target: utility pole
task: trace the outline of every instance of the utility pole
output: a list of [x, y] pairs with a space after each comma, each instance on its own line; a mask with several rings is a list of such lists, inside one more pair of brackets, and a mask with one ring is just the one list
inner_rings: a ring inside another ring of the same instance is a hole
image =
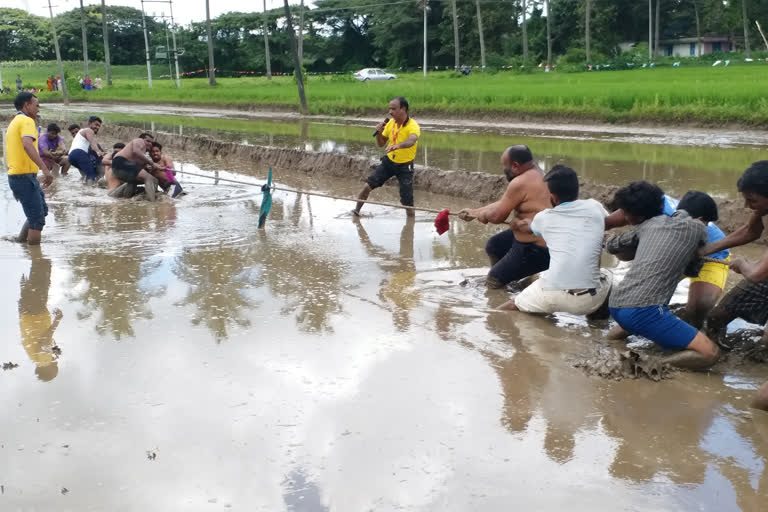
[[526, 0], [522, 0], [522, 26], [523, 48], [523, 59], [526, 63], [528, 59], [528, 47], [527, 24], [527, 7]]
[[747, 0], [742, 0], [742, 8], [743, 24], [744, 34], [745, 54], [746, 58], [751, 58], [751, 51], [749, 39], [749, 27], [747, 11]]
[[264, 8], [263, 17], [263, 29], [265, 45], [265, 51], [266, 73], [267, 79], [271, 81], [271, 66], [270, 59], [269, 44], [267, 26], [266, 1], [267, 0], [263, 0], [263, 10]]
[[427, 73], [427, 24], [428, 0], [423, 0], [423, 75], [426, 79]]
[[144, 0], [141, 1], [142, 9], [142, 22], [144, 35], [145, 49], [146, 61], [148, 76], [148, 80], [149, 88], [152, 88], [152, 74], [151, 67], [150, 54], [147, 31], [145, 17], [146, 17], [144, 9]]
[[166, 41], [166, 52], [167, 60], [169, 68], [169, 79], [173, 79], [173, 73], [171, 61], [170, 56], [171, 48], [169, 35], [168, 30], [168, 24], [165, 18], [164, 14], [161, 10], [161, 16], [163, 19], [165, 29]]
[[109, 41], [107, 23], [107, 17], [105, 4], [105, 0], [101, 0], [102, 12], [102, 21], [103, 37], [104, 45], [105, 61], [106, 73], [107, 85], [112, 85], [111, 67], [111, 63], [109, 47]]
[[648, 24], [649, 31], [648, 40], [648, 53], [649, 63], [653, 60], [653, 14], [652, 0], [648, 0], [649, 19]]
[[85, 16], [83, 4], [83, 0], [80, 0], [80, 12], [81, 24], [83, 47], [84, 71], [84, 75], [89, 76], [88, 52], [87, 39], [86, 25], [85, 20]]
[[480, 0], [476, 0], [476, 6], [478, 26], [479, 40], [480, 44], [481, 60], [481, 69], [485, 72], [486, 66], [485, 46], [483, 30], [482, 19], [481, 13]]
[[590, 28], [591, 14], [591, 0], [586, 0], [585, 19], [585, 35], [586, 57], [587, 64], [591, 64], [591, 32]]
[[171, 33], [173, 45], [174, 58], [175, 64], [176, 76], [177, 88], [181, 87], [178, 59], [177, 45], [176, 43], [174, 22], [172, 6], [172, 0], [169, 0], [170, 9], [171, 25]]
[[300, 5], [299, 23], [298, 50], [298, 55], [299, 59], [303, 64], [303, 42], [304, 36], [303, 32], [304, 28], [304, 0], [301, 0]]
[[655, 34], [654, 55], [659, 56], [660, 54], [659, 42], [660, 36], [660, 22], [661, 0], [656, 1], [655, 26]]
[[453, 21], [454, 43], [455, 50], [454, 54], [455, 60], [455, 70], [458, 71], [460, 64], [460, 50], [459, 43], [458, 22], [456, 0], [451, 0], [452, 11]]
[[209, 6], [209, 0], [206, 0], [206, 15], [207, 31], [208, 47], [209, 67], [209, 85], [213, 86], [216, 85], [215, 76], [214, 56], [213, 47], [213, 43], [211, 25]]
[[66, 79], [64, 73], [56, 31], [52, 11], [51, 0], [48, 0], [49, 13], [51, 22], [51, 28], [54, 41], [55, 49], [57, 60], [59, 75], [61, 78], [61, 87], [63, 95], [64, 105], [69, 105], [69, 100], [66, 85]]
[[295, 33], [292, 24], [290, 9], [288, 4], [288, 0], [284, 0], [284, 9], [287, 20], [287, 31], [289, 35], [291, 43], [291, 49], [293, 56], [295, 71], [295, 76], [300, 102], [300, 106], [302, 115], [306, 115], [308, 112], [308, 107], [306, 99], [303, 81], [301, 66], [298, 56], [297, 43], [296, 44]]
[[547, 14], [546, 21], [547, 50], [547, 66], [551, 68], [552, 62], [552, 50], [551, 27], [551, 13], [550, 9], [549, 0], [545, 0], [545, 9]]
[[701, 35], [700, 26], [700, 19], [698, 7], [698, 0], [693, 0], [694, 11], [695, 15], [696, 28], [697, 38], [697, 45], [696, 56], [701, 56], [701, 49], [703, 46], [703, 40]]

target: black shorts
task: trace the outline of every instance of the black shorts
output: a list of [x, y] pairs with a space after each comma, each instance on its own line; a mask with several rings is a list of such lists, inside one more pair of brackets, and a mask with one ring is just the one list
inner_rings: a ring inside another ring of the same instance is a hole
[[408, 206], [414, 206], [413, 189], [413, 179], [414, 171], [412, 162], [400, 164], [392, 162], [387, 156], [381, 157], [381, 162], [369, 176], [366, 183], [373, 189], [383, 186], [386, 181], [393, 177], [397, 177], [399, 183], [401, 204]]
[[486, 245], [486, 253], [496, 262], [489, 271], [489, 275], [505, 285], [541, 272], [549, 268], [550, 256], [548, 249], [532, 243], [522, 243], [517, 241], [511, 229], [507, 229], [496, 234], [489, 239]]
[[135, 162], [129, 160], [124, 157], [117, 156], [112, 161], [112, 173], [114, 177], [126, 183], [142, 183], [138, 180], [138, 176], [143, 167], [143, 166]]

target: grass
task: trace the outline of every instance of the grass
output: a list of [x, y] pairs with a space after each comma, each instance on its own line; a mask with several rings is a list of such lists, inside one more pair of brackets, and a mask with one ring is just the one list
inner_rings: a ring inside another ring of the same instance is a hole
[[[459, 120], [462, 114], [485, 114], [612, 122], [698, 123], [703, 124], [737, 123], [751, 126], [768, 127], [768, 98], [764, 94], [764, 86], [768, 73], [768, 63], [755, 62], [751, 64], [727, 67], [693, 67], [642, 69], [606, 72], [520, 74], [507, 72], [492, 74], [475, 73], [468, 77], [457, 77], [451, 72], [432, 73], [425, 79], [419, 74], [402, 74], [394, 81], [360, 83], [347, 76], [310, 76], [306, 87], [311, 113], [332, 115], [383, 112], [389, 99], [397, 94], [409, 98], [414, 114], [429, 112]], [[115, 86], [98, 91], [71, 90], [71, 99], [79, 101], [198, 104], [240, 108], [247, 106], [297, 108], [297, 95], [293, 77], [275, 77], [270, 81], [263, 77], [223, 78], [213, 90], [207, 84], [207, 79], [184, 79], [180, 91], [171, 80], [156, 80], [151, 91], [144, 80], [117, 79], [119, 66], [115, 66]], [[40, 96], [42, 101], [56, 101], [61, 94], [43, 92]], [[11, 67], [2, 67], [6, 81], [15, 77]], [[141, 66], [131, 66], [133, 73], [140, 73]]]

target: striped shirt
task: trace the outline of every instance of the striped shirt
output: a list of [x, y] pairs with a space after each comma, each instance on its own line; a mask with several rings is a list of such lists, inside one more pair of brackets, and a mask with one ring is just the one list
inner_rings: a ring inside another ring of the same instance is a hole
[[647, 220], [634, 229], [614, 237], [607, 242], [606, 249], [611, 255], [636, 249], [634, 260], [624, 279], [612, 290], [609, 302], [611, 308], [636, 308], [668, 304], [688, 264], [696, 257], [697, 249], [707, 243], [707, 227], [701, 222], [691, 218], [686, 211], [676, 211], [672, 216], [660, 215]]

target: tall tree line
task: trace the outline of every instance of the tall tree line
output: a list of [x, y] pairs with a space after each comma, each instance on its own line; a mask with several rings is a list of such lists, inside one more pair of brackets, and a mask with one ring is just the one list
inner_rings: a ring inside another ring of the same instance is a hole
[[[428, 65], [450, 68], [466, 64], [479, 66], [484, 60], [489, 67], [553, 61], [573, 48], [590, 53], [589, 60], [616, 55], [620, 43], [650, 41], [659, 51], [657, 40], [714, 35], [730, 36], [744, 49], [745, 34], [752, 51], [764, 49], [754, 21], [768, 27], [768, 0], [610, 0], [428, 0], [427, 21]], [[290, 6], [293, 27], [301, 27], [300, 51], [302, 66], [310, 72], [343, 71], [369, 66], [418, 68], [422, 65], [424, 0], [376, 3], [369, 0], [317, 0], [314, 7]], [[261, 12], [264, 4], [258, 1], [259, 12], [228, 12], [210, 20], [210, 28], [205, 20], [178, 28], [177, 39], [185, 51], [180, 63], [185, 70], [206, 69], [211, 60], [222, 71], [256, 71], [291, 72], [294, 68], [284, 7]], [[83, 60], [83, 26], [90, 61], [104, 61], [103, 33], [108, 30], [111, 64], [139, 64], [144, 61], [141, 11], [130, 7], [92, 5], [59, 14], [55, 19], [63, 60]], [[54, 52], [49, 20], [19, 9], [1, 8], [0, 13], [0, 60], [53, 60]], [[153, 47], [166, 45], [165, 26], [148, 16], [147, 25]], [[209, 37], [213, 38], [213, 55], [209, 55]]]

